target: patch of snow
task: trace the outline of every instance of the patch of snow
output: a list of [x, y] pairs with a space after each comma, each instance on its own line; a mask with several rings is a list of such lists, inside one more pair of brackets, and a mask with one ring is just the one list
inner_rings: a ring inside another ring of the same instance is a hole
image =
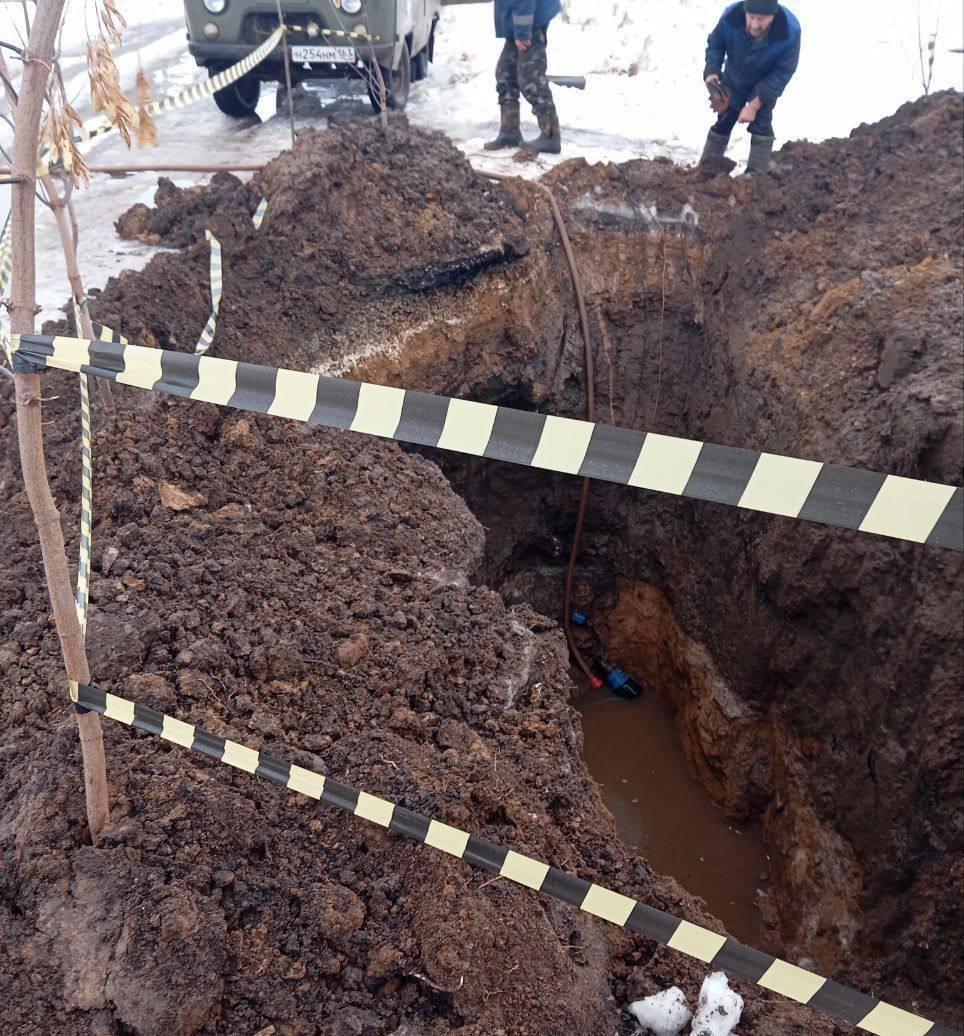
[[626, 1008], [639, 1024], [638, 1034], [655, 1036], [679, 1036], [691, 1021], [690, 1036], [731, 1036], [741, 1019], [744, 1001], [737, 993], [730, 989], [726, 975], [722, 972], [715, 972], [706, 977], [701, 988], [697, 1013], [694, 1017], [681, 990], [675, 986], [631, 1004]]
[[[491, 5], [473, 4], [443, 9], [431, 78], [413, 89], [409, 110], [414, 120], [447, 132], [480, 168], [534, 177], [561, 161], [580, 155], [590, 162], [665, 155], [683, 163], [697, 160], [713, 119], [702, 80], [706, 39], [727, 4], [720, 0], [563, 0], [564, 13], [549, 26], [550, 73], [586, 76], [587, 90], [553, 88], [562, 124], [563, 154], [520, 164], [512, 162], [511, 153], [484, 153], [482, 143], [496, 134], [498, 115], [494, 73], [502, 42], [494, 37]], [[949, 49], [964, 44], [964, 8], [941, 0], [921, 0], [920, 5], [896, 0], [787, 0], [787, 6], [801, 18], [804, 34], [801, 67], [776, 109], [775, 124], [779, 140], [805, 138], [816, 141], [849, 133], [858, 124], [880, 119], [921, 94], [917, 17], [920, 6], [924, 45], [940, 16], [933, 89], [964, 89], [964, 63]], [[744, 158], [748, 150], [747, 133], [741, 129], [733, 134], [732, 157]], [[534, 134], [535, 121], [523, 103], [525, 130]]]
[[704, 980], [700, 993], [698, 1011], [693, 1021], [691, 1030], [692, 1036], [730, 1036], [740, 1021], [744, 1004], [742, 997], [734, 991], [730, 989], [726, 975], [722, 972], [714, 972]]
[[649, 1033], [653, 1036], [678, 1036], [693, 1017], [682, 991], [676, 987], [671, 987], [659, 993], [630, 1004], [627, 1010], [636, 1020], [640, 1027], [640, 1033]]
[[[314, 368], [311, 373], [318, 374], [329, 377], [341, 377], [354, 368], [363, 361], [377, 357], [392, 359], [402, 355], [410, 339], [435, 326], [437, 322], [432, 318], [427, 318], [421, 322], [402, 329], [399, 334], [383, 340], [372, 339], [359, 346], [342, 334], [336, 333], [332, 338], [341, 346], [335, 350], [336, 355]], [[315, 336], [309, 344], [309, 349], [322, 345], [321, 340]], [[447, 325], [457, 325], [463, 321], [453, 318], [445, 321]]]
[[573, 207], [578, 210], [587, 210], [628, 220], [642, 221], [655, 230], [662, 231], [666, 226], [682, 228], [689, 227], [697, 230], [700, 222], [698, 212], [688, 203], [684, 204], [678, 216], [660, 214], [657, 206], [630, 205], [624, 202], [608, 202], [586, 192], [574, 202]]
[[513, 633], [522, 638], [523, 646], [518, 668], [515, 672], [508, 673], [502, 682], [505, 693], [505, 709], [513, 708], [518, 693], [525, 690], [529, 686], [532, 664], [535, 657], [535, 638], [531, 630], [512, 616], [510, 623], [510, 627]]
[[[696, 161], [712, 119], [701, 78], [706, 37], [725, 7], [724, 0], [564, 0], [564, 12], [549, 29], [551, 73], [587, 76], [587, 90], [554, 89], [563, 129], [563, 155], [515, 164], [508, 153], [485, 153], [481, 144], [495, 135], [498, 118], [494, 72], [501, 44], [494, 36], [491, 3], [443, 8], [430, 79], [414, 85], [408, 113], [413, 122], [445, 131], [479, 169], [537, 177], [554, 163], [581, 156], [591, 163], [663, 155], [684, 163]], [[925, 44], [940, 15], [933, 89], [964, 89], [964, 63], [949, 50], [964, 44], [964, 7], [941, 0], [847, 0], [787, 0], [804, 25], [802, 67], [777, 107], [775, 126], [780, 140], [845, 135], [857, 124], [881, 118], [920, 94], [918, 7]], [[221, 114], [211, 99], [158, 115], [159, 148], [130, 155], [116, 134], [97, 138], [84, 148], [90, 162], [100, 164], [202, 163], [214, 154], [221, 163], [267, 161], [290, 144], [286, 119], [275, 114], [274, 90], [266, 86], [258, 110], [262, 124], [238, 123]], [[128, 25], [117, 59], [123, 86], [133, 94], [137, 65], [143, 63], [158, 98], [206, 77], [187, 51], [182, 0], [120, 0]], [[157, 175], [139, 174], [119, 181], [96, 175], [90, 188], [73, 194], [80, 226], [80, 267], [87, 286], [99, 286], [122, 269], [142, 266], [155, 252], [142, 245], [119, 242], [112, 224], [132, 203], [152, 199]], [[84, 53], [93, 4], [70, 0], [62, 36], [62, 67], [69, 94], [83, 118], [91, 117]], [[50, 213], [38, 210], [38, 295], [43, 319], [56, 316], [68, 293], [56, 229]], [[369, 111], [361, 83], [337, 83], [318, 88], [324, 104], [347, 105], [354, 114]], [[0, 3], [0, 38], [19, 45], [24, 24], [19, 4]], [[749, 146], [743, 129], [734, 133], [731, 155], [742, 159]], [[179, 186], [208, 182], [205, 175], [188, 173], [171, 176]], [[0, 186], [0, 226], [9, 208], [10, 189]], [[0, 145], [9, 151], [10, 130], [0, 123]], [[316, 119], [299, 123], [323, 127], [327, 120], [322, 110]], [[525, 107], [527, 133], [536, 129]], [[20, 74], [16, 61], [9, 61], [15, 78]]]

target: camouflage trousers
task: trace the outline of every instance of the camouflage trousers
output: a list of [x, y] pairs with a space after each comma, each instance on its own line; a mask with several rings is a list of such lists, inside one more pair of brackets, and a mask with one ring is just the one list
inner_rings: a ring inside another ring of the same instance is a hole
[[555, 113], [552, 91], [547, 78], [547, 29], [538, 27], [533, 30], [531, 46], [526, 51], [519, 51], [512, 37], [507, 38], [496, 69], [496, 79], [499, 102], [502, 106], [519, 103], [520, 93], [531, 106], [536, 116]]

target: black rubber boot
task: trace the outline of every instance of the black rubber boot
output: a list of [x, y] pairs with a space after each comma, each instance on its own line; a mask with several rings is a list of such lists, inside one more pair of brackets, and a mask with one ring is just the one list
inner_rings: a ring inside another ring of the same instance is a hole
[[533, 155], [541, 153], [556, 154], [561, 153], [561, 136], [560, 125], [557, 113], [553, 111], [537, 117], [541, 134], [533, 140], [525, 141], [522, 145], [522, 150]]
[[765, 174], [769, 171], [775, 140], [774, 136], [751, 135], [751, 143], [750, 154], [745, 175], [752, 177]]
[[717, 133], [711, 129], [708, 134], [705, 146], [699, 163], [700, 167], [716, 168], [722, 165], [729, 142], [729, 137]]
[[493, 140], [484, 144], [484, 149], [490, 151], [518, 147], [522, 142], [520, 115], [520, 107], [518, 103], [502, 105], [501, 110], [501, 128], [497, 137]]

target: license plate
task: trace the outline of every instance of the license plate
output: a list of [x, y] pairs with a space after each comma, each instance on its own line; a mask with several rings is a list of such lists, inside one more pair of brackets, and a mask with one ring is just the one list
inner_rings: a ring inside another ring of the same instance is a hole
[[357, 58], [354, 47], [320, 46], [292, 46], [292, 59], [296, 64], [329, 63], [347, 63], [354, 64]]

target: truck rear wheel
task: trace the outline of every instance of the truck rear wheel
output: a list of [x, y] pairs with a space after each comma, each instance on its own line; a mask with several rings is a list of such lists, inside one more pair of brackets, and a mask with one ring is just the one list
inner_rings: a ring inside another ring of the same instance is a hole
[[421, 81], [427, 78], [429, 73], [429, 50], [427, 45], [423, 50], [414, 56], [412, 60], [412, 81], [415, 82]]
[[[255, 114], [260, 95], [261, 81], [250, 75], [244, 75], [236, 82], [213, 94], [214, 100], [218, 108], [225, 114], [234, 118], [248, 118]], [[208, 67], [209, 76], [213, 77], [229, 65], [213, 65]]]
[[[384, 80], [387, 97], [387, 107], [391, 110], [404, 110], [409, 98], [412, 60], [407, 42], [405, 42], [397, 71], [390, 71], [382, 66], [382, 76]], [[375, 113], [381, 113], [380, 85], [376, 74], [373, 69], [369, 69], [367, 77], [367, 86], [370, 102]]]

